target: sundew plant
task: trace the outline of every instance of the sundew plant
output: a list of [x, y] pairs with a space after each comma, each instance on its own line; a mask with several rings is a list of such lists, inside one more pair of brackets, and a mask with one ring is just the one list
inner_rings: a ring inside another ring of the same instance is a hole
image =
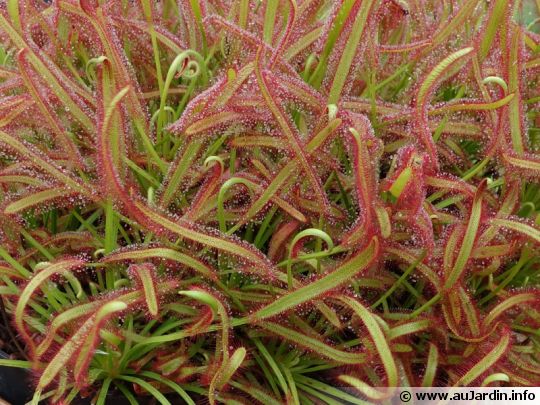
[[112, 394], [125, 396], [132, 405], [153, 396], [159, 403], [294, 404], [351, 404], [384, 400], [395, 386], [540, 386], [540, 73], [540, 2], [536, 0], [52, 0], [0, 0], [0, 292], [16, 349], [8, 365], [29, 368], [35, 384], [34, 405], [43, 400], [65, 405], [83, 396], [103, 405]]

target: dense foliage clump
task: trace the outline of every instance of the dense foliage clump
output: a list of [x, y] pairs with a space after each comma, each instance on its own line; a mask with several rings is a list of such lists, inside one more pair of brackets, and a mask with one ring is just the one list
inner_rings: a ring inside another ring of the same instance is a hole
[[148, 394], [164, 405], [180, 397], [184, 402], [289, 404], [350, 403], [384, 399], [394, 386], [540, 385], [540, 155], [540, 34], [540, 2], [521, 0], [161, 0], [21, 0], [0, 0], [0, 294], [11, 321], [19, 358], [1, 363], [33, 369], [36, 387], [34, 402], [70, 403], [80, 394], [105, 404], [108, 392], [120, 392], [132, 402]]

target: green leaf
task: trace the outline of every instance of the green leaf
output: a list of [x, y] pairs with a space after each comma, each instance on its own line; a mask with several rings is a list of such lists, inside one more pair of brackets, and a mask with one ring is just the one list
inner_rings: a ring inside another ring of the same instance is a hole
[[274, 316], [311, 300], [324, 293], [337, 287], [357, 275], [368, 267], [378, 255], [379, 251], [379, 243], [377, 238], [373, 237], [368, 246], [325, 276], [298, 289], [282, 296], [277, 299], [272, 303], [255, 312], [250, 318], [255, 321]]
[[22, 360], [0, 359], [0, 366], [5, 367], [21, 368], [26, 369], [30, 369], [32, 366], [32, 362], [24, 360], [23, 360]]
[[455, 386], [467, 386], [496, 364], [504, 354], [510, 345], [510, 334], [506, 332], [492, 350], [463, 375], [455, 384]]
[[515, 231], [524, 235], [536, 241], [536, 242], [540, 243], [540, 230], [537, 229], [529, 225], [512, 220], [508, 219], [500, 219], [496, 218], [491, 221], [492, 224], [501, 227], [509, 229]]
[[104, 257], [101, 261], [105, 263], [114, 262], [119, 262], [129, 260], [146, 260], [154, 258], [172, 260], [187, 266], [191, 268], [210, 280], [216, 280], [217, 278], [215, 271], [213, 268], [201, 261], [189, 255], [170, 248], [160, 247], [152, 247], [150, 248], [135, 248], [114, 252]]
[[74, 369], [74, 373], [76, 377], [80, 376], [84, 366], [92, 354], [91, 351], [93, 347], [92, 341], [98, 332], [99, 326], [106, 318], [116, 312], [125, 310], [128, 306], [124, 303], [119, 301], [113, 301], [104, 305], [94, 314], [89, 317], [77, 330], [73, 336], [62, 345], [60, 349], [46, 366], [37, 385], [37, 390], [41, 391], [54, 381], [56, 377], [71, 359], [77, 354], [77, 358]]
[[482, 212], [482, 206], [483, 194], [487, 183], [484, 180], [478, 188], [473, 201], [468, 223], [455, 263], [446, 280], [443, 289], [451, 289], [455, 284], [465, 269], [465, 267], [471, 255], [474, 244], [480, 223], [480, 220]]
[[19, 331], [28, 342], [32, 341], [26, 330], [24, 323], [24, 316], [27, 304], [34, 296], [35, 291], [42, 286], [45, 281], [56, 274], [64, 274], [69, 272], [74, 268], [84, 265], [84, 261], [77, 259], [65, 259], [52, 264], [48, 264], [44, 269], [34, 274], [34, 275], [26, 285], [22, 291], [14, 311], [15, 324], [16, 324]]
[[346, 82], [349, 78], [350, 69], [354, 58], [358, 51], [359, 45], [368, 24], [368, 19], [371, 15], [371, 12], [379, 2], [376, 0], [363, 0], [357, 13], [344, 49], [339, 61], [338, 66], [333, 78], [327, 102], [329, 104], [337, 104], [341, 98], [341, 93]]
[[274, 32], [275, 22], [276, 15], [279, 3], [279, 0], [267, 0], [266, 4], [265, 13], [263, 34], [263, 38], [268, 44], [272, 45], [272, 40]]
[[126, 381], [138, 385], [145, 390], [155, 398], [160, 404], [165, 405], [171, 405], [171, 403], [165, 398], [166, 397], [150, 384], [144, 380], [140, 378], [132, 376], [122, 375], [117, 377], [118, 379]]
[[146, 305], [147, 305], [149, 313], [154, 317], [158, 317], [159, 306], [156, 288], [155, 272], [155, 268], [153, 265], [145, 264], [135, 265], [130, 266], [129, 271], [133, 271], [139, 279], [142, 285], [144, 293]]
[[372, 313], [365, 307], [357, 301], [347, 296], [340, 296], [339, 300], [343, 302], [347, 305], [352, 308], [355, 313], [360, 317], [372, 339], [386, 372], [387, 378], [387, 383], [390, 388], [398, 385], [398, 373], [396, 364], [390, 348], [387, 342], [387, 338], [383, 332], [378, 322]]
[[315, 338], [308, 336], [305, 334], [283, 326], [277, 323], [268, 321], [264, 321], [258, 325], [270, 333], [277, 335], [289, 341], [306, 348], [313, 352], [326, 358], [341, 364], [361, 364], [367, 362], [367, 357], [365, 353], [361, 353], [347, 352], [336, 349]]

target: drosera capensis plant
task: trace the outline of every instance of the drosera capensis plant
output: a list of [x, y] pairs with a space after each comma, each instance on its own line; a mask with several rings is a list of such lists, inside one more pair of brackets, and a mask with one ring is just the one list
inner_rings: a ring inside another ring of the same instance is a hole
[[31, 369], [35, 383], [33, 402], [69, 403], [81, 396], [105, 405], [109, 394], [123, 395], [133, 404], [149, 396], [163, 404], [202, 401], [233, 404], [356, 404], [388, 398], [394, 386], [532, 386], [540, 384], [540, 111], [540, 3], [536, 0], [202, 0], [52, 0], [0, 1], [0, 293], [19, 353], [0, 364]]

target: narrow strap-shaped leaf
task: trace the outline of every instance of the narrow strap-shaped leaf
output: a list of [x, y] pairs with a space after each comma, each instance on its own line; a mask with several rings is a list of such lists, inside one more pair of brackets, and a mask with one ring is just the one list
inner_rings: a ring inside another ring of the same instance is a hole
[[289, 4], [286, 27], [285, 31], [282, 35], [270, 59], [269, 63], [269, 67], [272, 68], [278, 59], [281, 56], [282, 52], [286, 45], [292, 32], [293, 27], [297, 17], [298, 9], [296, 0], [287, 0]]
[[337, 287], [357, 275], [371, 265], [377, 257], [379, 253], [379, 243], [377, 238], [373, 237], [368, 245], [362, 250], [358, 252], [349, 259], [321, 278], [280, 297], [270, 304], [260, 309], [250, 316], [251, 321], [255, 321], [265, 319], [286, 311], [311, 300], [324, 293]]
[[[292, 174], [297, 170], [299, 163], [297, 159], [289, 161], [273, 178], [271, 182], [260, 196], [252, 204], [246, 215], [247, 218], [251, 218], [257, 214], [271, 199], [274, 194], [290, 179]], [[329, 124], [313, 136], [306, 146], [306, 151], [310, 154], [314, 153], [323, 146], [330, 136], [339, 128], [342, 123], [341, 119], [337, 118], [327, 123]]]
[[427, 357], [427, 362], [426, 366], [422, 380], [422, 387], [432, 387], [435, 380], [436, 375], [438, 368], [439, 356], [439, 352], [437, 346], [433, 343], [429, 342], [429, 351]]
[[[317, 379], [309, 377], [303, 374], [299, 374], [295, 376], [295, 380], [302, 384], [302, 389], [311, 394], [320, 398], [324, 404], [333, 405], [340, 405], [344, 403], [356, 405], [366, 405], [366, 401], [357, 397], [357, 395], [347, 393], [346, 391], [320, 381]], [[318, 396], [323, 392], [341, 400], [339, 402], [334, 400], [329, 396]], [[310, 387], [310, 390], [306, 389]]]
[[[187, 45], [184, 45], [179, 38], [161, 27], [153, 26], [156, 38], [159, 42], [173, 53], [178, 54], [187, 49]], [[111, 16], [112, 19], [115, 25], [124, 27], [129, 26], [136, 30], [138, 30], [150, 34], [150, 27], [146, 23], [139, 20], [134, 20], [130, 18], [124, 18], [120, 16]]]
[[408, 52], [426, 47], [432, 44], [430, 40], [421, 40], [405, 44], [393, 45], [379, 45], [380, 52], [391, 53], [395, 53]]
[[208, 232], [204, 232], [202, 228], [196, 224], [181, 220], [174, 221], [152, 209], [139, 201], [134, 202], [135, 207], [143, 216], [141, 219], [143, 223], [152, 223], [157, 230], [162, 229], [172, 232], [181, 237], [230, 254], [239, 257], [243, 258], [257, 265], [254, 269], [259, 274], [265, 277], [272, 277], [274, 271], [273, 266], [268, 259], [252, 246], [246, 243], [227, 236], [223, 234], [215, 236]]
[[381, 401], [381, 402], [389, 396], [389, 393], [384, 390], [381, 391], [379, 388], [374, 387], [360, 379], [350, 375], [341, 375], [337, 378], [341, 381], [353, 387], [360, 392], [366, 397], [377, 402]]
[[472, 257], [476, 259], [481, 259], [492, 258], [510, 255], [515, 249], [515, 243], [510, 243], [506, 244], [502, 244], [479, 247], [475, 248], [472, 253]]
[[15, 29], [20, 33], [22, 33], [22, 27], [20, 18], [19, 1], [15, 0], [7, 0], [7, 8], [8, 14], [11, 20], [14, 24]]
[[326, 105], [323, 97], [311, 87], [299, 78], [286, 75], [282, 75], [270, 70], [265, 70], [264, 72], [270, 83], [275, 84], [282, 90], [282, 98], [293, 98], [296, 102], [304, 104], [311, 109], [322, 112]]
[[450, 289], [458, 280], [463, 272], [470, 257], [478, 231], [482, 209], [482, 195], [484, 192], [487, 182], [483, 181], [480, 186], [479, 186], [472, 205], [468, 223], [456, 260], [444, 284], [444, 289]]
[[66, 11], [79, 17], [87, 21], [92, 25], [103, 48], [115, 71], [119, 88], [129, 88], [127, 107], [131, 114], [131, 119], [137, 123], [142, 129], [145, 135], [149, 135], [149, 124], [147, 115], [141, 103], [140, 91], [138, 87], [138, 82], [134, 79], [134, 74], [128, 67], [127, 59], [114, 30], [110, 26], [111, 24], [103, 13], [104, 7], [98, 7], [89, 14], [87, 9], [75, 6], [66, 1], [59, 1], [59, 6], [61, 10]]
[[163, 73], [161, 69], [161, 64], [159, 50], [157, 42], [157, 36], [154, 24], [154, 11], [152, 3], [148, 0], [140, 0], [140, 1], [147, 24], [151, 39], [154, 56], [154, 61], [155, 65], [159, 91], [162, 92], [163, 90]]
[[[84, 336], [77, 337], [73, 336], [61, 349], [49, 365], [50, 367], [57, 359], [57, 368], [64, 361], [69, 358], [69, 349], [66, 353], [62, 353], [64, 347], [69, 345], [71, 341], [78, 346], [77, 355], [73, 368], [73, 372], [76, 382], [81, 385], [87, 382], [88, 375], [85, 373], [94, 354], [94, 350], [99, 341], [100, 336], [99, 331], [105, 321], [117, 313], [125, 310], [129, 307], [126, 303], [116, 300], [107, 303], [100, 308], [95, 315], [90, 318], [87, 322], [92, 321], [92, 326]], [[52, 366], [51, 373], [55, 373], [55, 368]], [[46, 368], [44, 374], [48, 373]]]
[[539, 243], [540, 243], [540, 231], [536, 228], [531, 226], [514, 220], [508, 219], [496, 219], [491, 220], [492, 224], [497, 226], [506, 228], [520, 233]]
[[[17, 48], [22, 49], [28, 48], [28, 59], [35, 69], [43, 78], [46, 83], [55, 93], [65, 106], [68, 106], [70, 112], [84, 127], [88, 132], [92, 132], [94, 125], [87, 111], [83, 111], [82, 102], [75, 94], [71, 94], [65, 89], [65, 84], [68, 83], [75, 88], [79, 87], [72, 83], [71, 80], [58, 70], [53, 73], [43, 59], [43, 55], [37, 55], [35, 52], [16, 31], [6, 19], [3, 15], [0, 15], [0, 28], [6, 33]], [[92, 99], [89, 95], [87, 100]]]
[[0, 258], [1, 258], [14, 269], [17, 271], [22, 278], [30, 278], [33, 274], [28, 270], [21, 264], [20, 265], [19, 261], [12, 257], [10, 254], [4, 247], [0, 246]]
[[118, 379], [130, 382], [130, 383], [138, 385], [145, 390], [155, 398], [162, 405], [171, 405], [171, 402], [157, 389], [153, 385], [142, 379], [137, 377], [126, 375], [118, 376]]
[[216, 98], [215, 102], [215, 106], [218, 108], [225, 106], [238, 91], [248, 78], [253, 73], [255, 66], [254, 62], [250, 62], [241, 68], [238, 72], [234, 71], [234, 75], [231, 75], [228, 79], [224, 87], [220, 91]]
[[72, 269], [83, 266], [85, 262], [80, 259], [67, 259], [49, 265], [44, 269], [34, 274], [34, 275], [25, 286], [17, 302], [14, 313], [15, 323], [19, 331], [28, 342], [32, 342], [24, 324], [24, 312], [28, 303], [37, 289], [49, 278], [57, 274], [69, 273]]
[[[396, 256], [403, 261], [408, 264], [412, 264], [417, 262], [419, 255], [408, 251], [401, 247], [385, 246], [385, 252]], [[418, 262], [416, 267], [438, 291], [440, 287], [440, 281], [439, 277], [436, 272], [422, 262]]]
[[435, 149], [435, 145], [430, 132], [428, 129], [427, 114], [427, 108], [428, 98], [434, 90], [436, 84], [447, 71], [455, 64], [474, 51], [474, 48], [470, 47], [466, 47], [450, 54], [435, 66], [427, 75], [422, 82], [417, 93], [416, 100], [415, 99], [421, 134], [421, 138], [434, 164], [436, 164], [436, 158], [437, 154]]
[[0, 127], [4, 127], [11, 123], [21, 114], [34, 105], [35, 101], [31, 98], [25, 95], [23, 96], [14, 96], [6, 97], [2, 98], [2, 113], [0, 117]]
[[[371, 141], [368, 136], [369, 124], [362, 120], [363, 128], [350, 128], [349, 130], [352, 136], [353, 142], [352, 144], [355, 190], [360, 208], [360, 222], [353, 228], [360, 228], [363, 234], [369, 232], [372, 226], [374, 211], [372, 200], [376, 192], [377, 182], [375, 166], [372, 158], [367, 147], [367, 143]], [[344, 239], [344, 243], [353, 243], [360, 234], [353, 230], [348, 232]]]
[[398, 338], [405, 335], [417, 333], [428, 328], [431, 324], [431, 319], [420, 320], [411, 322], [394, 327], [387, 332], [387, 339], [392, 340]]
[[433, 176], [428, 175], [424, 177], [424, 181], [426, 185], [439, 188], [455, 191], [473, 198], [475, 192], [475, 188], [468, 183], [456, 177], [440, 174], [437, 175]]
[[508, 11], [509, 4], [511, 0], [496, 0], [491, 6], [488, 18], [480, 45], [479, 50], [479, 58], [481, 62], [488, 54], [496, 34], [500, 27], [500, 25], [505, 17], [505, 15]]
[[399, 198], [411, 180], [413, 172], [411, 167], [407, 166], [402, 170], [398, 176], [393, 182], [389, 189], [390, 194], [397, 199]]
[[309, 81], [315, 88], [319, 88], [324, 78], [331, 54], [335, 47], [335, 44], [339, 37], [351, 13], [352, 9], [357, 2], [357, 0], [345, 0], [340, 4], [335, 2], [335, 7], [340, 7], [332, 22], [326, 35], [326, 41], [323, 49], [321, 53], [319, 62], [316, 69], [310, 77]]
[[232, 377], [238, 369], [242, 364], [245, 358], [247, 352], [244, 347], [240, 347], [234, 352], [230, 358], [223, 362], [221, 366], [212, 379], [209, 388], [209, 393], [208, 395], [210, 404], [215, 404], [215, 395], [216, 389], [220, 390], [227, 384], [228, 384]]
[[448, 277], [453, 267], [455, 258], [458, 251], [459, 242], [463, 236], [464, 230], [464, 226], [456, 226], [452, 231], [446, 241], [444, 253], [443, 258], [443, 268], [444, 272]]
[[269, 246], [268, 255], [270, 259], [275, 260], [280, 259], [284, 253], [281, 249], [285, 244], [287, 239], [289, 239], [299, 226], [298, 222], [294, 221], [290, 221], [280, 226], [277, 230], [273, 232], [270, 242]]
[[125, 87], [118, 91], [116, 78], [114, 74], [112, 65], [108, 59], [104, 59], [99, 66], [99, 80], [98, 93], [100, 98], [100, 102], [98, 106], [98, 126], [97, 130], [98, 134], [97, 140], [99, 155], [101, 161], [99, 166], [105, 179], [121, 175], [120, 167], [123, 163], [122, 155], [125, 155], [125, 129], [121, 121], [120, 104], [129, 92], [129, 88]]
[[397, 367], [386, 338], [379, 324], [370, 311], [357, 301], [349, 297], [343, 295], [338, 297], [338, 299], [350, 307], [360, 318], [366, 327], [374, 343], [385, 369], [387, 378], [387, 385], [390, 387], [395, 387], [398, 383], [398, 376]]
[[221, 183], [221, 179], [224, 169], [224, 165], [220, 159], [216, 157], [218, 164], [215, 164], [213, 168], [211, 168], [205, 178], [203, 183], [200, 187], [195, 196], [191, 202], [190, 206], [184, 214], [183, 218], [189, 221], [196, 221], [202, 217], [209, 208], [212, 198], [216, 193]]
[[244, 347], [240, 347], [231, 355], [229, 361], [222, 367], [221, 373], [217, 382], [216, 383], [216, 387], [221, 390], [230, 380], [234, 374], [242, 364], [246, 356], [247, 352]]
[[443, 42], [451, 35], [460, 31], [459, 27], [463, 25], [467, 19], [471, 16], [473, 11], [481, 0], [465, 0], [461, 6], [453, 16], [449, 16], [442, 26], [437, 32], [432, 40], [433, 46], [436, 46]]
[[428, 115], [435, 115], [442, 114], [450, 112], [459, 111], [484, 111], [495, 110], [500, 108], [510, 103], [514, 99], [515, 95], [514, 93], [511, 93], [495, 101], [488, 102], [484, 102], [475, 100], [461, 100], [438, 107], [429, 110]]
[[179, 394], [184, 401], [188, 405], [195, 405], [195, 403], [182, 387], [173, 381], [166, 378], [156, 373], [148, 371], [143, 371], [139, 374], [151, 378], [169, 387]]
[[488, 386], [493, 383], [500, 382], [510, 383], [510, 378], [507, 374], [503, 373], [493, 373], [484, 379], [481, 385], [483, 387]]
[[[519, 203], [520, 197], [520, 187], [515, 183], [511, 183], [502, 202], [498, 212], [495, 217], [503, 219], [508, 217], [516, 210]], [[499, 227], [495, 224], [491, 223], [483, 234], [480, 236], [478, 245], [483, 246], [487, 245], [496, 236]]]
[[261, 389], [256, 387], [252, 384], [247, 382], [243, 383], [238, 382], [234, 381], [231, 381], [230, 385], [244, 392], [264, 405], [274, 405], [279, 402], [276, 398], [269, 393]]
[[[371, 12], [378, 4], [378, 0], [362, 0], [355, 17], [351, 30], [344, 48], [339, 60], [336, 71], [333, 77], [327, 104], [337, 104], [340, 99], [343, 88], [349, 76], [350, 69], [352, 65], [354, 58], [359, 50], [364, 47], [360, 46], [360, 42], [369, 24], [369, 19]], [[369, 42], [366, 39], [365, 43]]]
[[284, 134], [287, 141], [304, 172], [308, 178], [315, 194], [315, 198], [319, 201], [325, 212], [329, 212], [330, 205], [320, 182], [319, 178], [315, 173], [313, 167], [308, 161], [308, 157], [304, 151], [304, 146], [301, 141], [298, 132], [286, 115], [286, 112], [278, 105], [274, 94], [268, 84], [265, 76], [265, 72], [261, 71], [260, 61], [256, 61], [255, 71], [258, 84], [264, 99], [268, 107], [271, 111], [276, 121]]
[[61, 327], [74, 320], [81, 317], [86, 317], [97, 310], [103, 303], [99, 301], [93, 301], [88, 303], [84, 303], [68, 309], [62, 312], [57, 316], [53, 320], [49, 326], [45, 338], [36, 349], [35, 353], [37, 358], [40, 358], [50, 346], [56, 336], [57, 333]]
[[197, 121], [189, 126], [185, 129], [185, 134], [188, 136], [193, 136], [200, 133], [205, 132], [209, 132], [213, 129], [222, 125], [239, 121], [242, 117], [242, 114], [230, 111], [220, 111], [222, 112], [217, 112]]
[[216, 359], [222, 359], [223, 364], [226, 364], [229, 360], [229, 330], [230, 328], [229, 315], [225, 307], [220, 300], [217, 299], [213, 294], [198, 288], [179, 292], [180, 295], [186, 296], [201, 302], [209, 306], [214, 313], [218, 315], [221, 321], [220, 338], [216, 344]]
[[77, 193], [73, 191], [68, 189], [58, 188], [50, 189], [37, 192], [27, 195], [15, 201], [9, 203], [5, 206], [4, 211], [5, 214], [15, 214], [25, 210], [29, 208], [34, 207], [38, 205], [45, 204], [50, 201], [60, 198], [66, 198], [71, 195], [75, 194]]
[[89, 333], [93, 332], [99, 315], [100, 321], [116, 311], [125, 309], [125, 304], [113, 301], [103, 306], [99, 311], [88, 318], [68, 341], [64, 343], [58, 352], [45, 368], [37, 385], [37, 390], [41, 391], [51, 383], [77, 352], [81, 349], [81, 345], [85, 340]]
[[275, 20], [278, 7], [279, 3], [279, 0], [268, 0], [266, 3], [264, 23], [263, 34], [263, 38], [268, 44], [272, 45], [272, 41], [274, 33]]
[[498, 362], [510, 346], [510, 333], [506, 330], [497, 344], [479, 361], [460, 378], [455, 384], [455, 386], [466, 386], [470, 384], [484, 373], [490, 371], [494, 365]]
[[266, 321], [262, 321], [258, 326], [264, 329], [268, 332], [279, 336], [297, 345], [304, 347], [337, 363], [344, 364], [361, 364], [367, 361], [367, 357], [365, 353], [346, 352], [337, 349], [327, 344], [320, 340], [274, 322]]
[[0, 264], [0, 276], [6, 276], [10, 279], [24, 279], [18, 271], [10, 267]]
[[156, 288], [157, 287], [155, 270], [155, 266], [147, 263], [141, 264], [133, 264], [128, 268], [128, 272], [132, 274], [137, 278], [142, 286], [148, 311], [155, 318], [158, 314], [159, 307], [158, 294]]
[[464, 288], [460, 286], [458, 290], [458, 295], [460, 300], [460, 304], [464, 314], [466, 318], [467, 324], [472, 336], [478, 336], [482, 333], [481, 324], [479, 320], [479, 312], [475, 304], [467, 293]]
[[258, 135], [250, 135], [248, 136], [239, 136], [234, 138], [230, 141], [231, 146], [248, 148], [255, 147], [259, 146], [260, 147], [282, 149], [286, 147], [281, 140], [276, 138], [272, 136]]
[[319, 301], [315, 301], [315, 306], [321, 313], [328, 322], [338, 329], [342, 329], [343, 325], [338, 314], [338, 312], [329, 306], [322, 300], [317, 300]]
[[532, 156], [528, 156], [516, 157], [509, 154], [504, 153], [502, 156], [508, 163], [518, 170], [524, 175], [536, 178], [540, 175], [540, 160]]
[[0, 366], [5, 367], [11, 367], [16, 368], [29, 369], [32, 367], [32, 363], [30, 361], [22, 360], [4, 359], [0, 359]]
[[[46, 352], [56, 336], [57, 332], [63, 327], [79, 318], [88, 316], [88, 314], [94, 313], [97, 309], [102, 306], [107, 302], [114, 300], [123, 302], [129, 305], [133, 305], [143, 300], [144, 294], [142, 290], [138, 290], [111, 297], [77, 305], [67, 309], [55, 317], [50, 324], [44, 339], [36, 349], [36, 353], [37, 357], [41, 357]], [[158, 283], [157, 289], [163, 293], [170, 292], [176, 287], [178, 283], [174, 281]]]
[[181, 155], [179, 154], [171, 165], [165, 182], [159, 196], [159, 205], [162, 207], [166, 207], [172, 202], [174, 197], [182, 185], [182, 183], [187, 174], [189, 167], [197, 157], [202, 145], [202, 141], [195, 139], [187, 141], [187, 145], [182, 150]]
[[183, 30], [188, 31], [184, 34], [188, 44], [191, 49], [202, 50], [206, 47], [206, 36], [203, 21], [204, 14], [203, 12], [206, 2], [191, 0], [179, 0], [178, 5], [184, 27]]
[[30, 72], [30, 70], [27, 66], [26, 55], [28, 51], [27, 49], [23, 49], [18, 54], [17, 58], [20, 73], [26, 87], [32, 96], [33, 101], [34, 101], [45, 119], [64, 149], [68, 159], [73, 160], [79, 169], [83, 169], [84, 165], [82, 157], [78, 149], [73, 141], [69, 136], [64, 128], [62, 128], [57, 116], [52, 112], [50, 106], [43, 96], [43, 93], [39, 91], [35, 82], [31, 78], [31, 76], [35, 76], [34, 72]]
[[107, 377], [103, 382], [100, 389], [98, 397], [96, 401], [96, 405], [105, 405], [106, 398], [109, 391], [109, 388], [113, 380], [109, 377]]
[[[289, 391], [289, 387], [282, 371], [278, 365], [275, 358], [271, 355], [267, 348], [261, 341], [258, 337], [253, 337], [252, 340], [255, 345], [257, 349], [261, 354], [263, 358], [269, 366], [270, 370], [273, 375], [272, 382], [275, 378], [277, 384], [275, 384], [280, 386], [283, 393], [287, 395]], [[274, 391], [277, 395], [281, 397], [281, 394], [276, 387]], [[263, 361], [257, 362], [262, 365]], [[273, 389], [274, 388], [274, 384], [272, 384]]]
[[392, 295], [397, 288], [408, 278], [412, 271], [416, 269], [426, 257], [426, 251], [424, 251], [416, 258], [414, 262], [410, 264], [400, 277], [395, 281], [391, 287], [384, 292], [376, 302], [371, 305], [371, 308], [376, 308], [382, 303], [391, 295]]
[[84, 185], [58, 168], [58, 167], [46, 157], [36, 150], [29, 144], [21, 142], [7, 133], [0, 130], [0, 143], [7, 145], [15, 151], [20, 156], [31, 161], [33, 165], [46, 172], [71, 189], [76, 190], [88, 197], [94, 200], [96, 198], [95, 194]]
[[307, 33], [296, 41], [297, 42], [292, 43], [284, 53], [284, 59], [289, 61], [305, 49], [307, 48], [317, 41], [318, 37], [319, 39], [325, 27], [321, 26], [316, 28], [315, 28]]
[[[288, 202], [276, 195], [270, 197], [273, 202], [287, 213], [293, 218], [303, 223], [307, 222], [307, 219], [305, 215]], [[258, 184], [251, 180], [243, 177], [238, 176], [235, 178], [240, 178], [242, 183], [247, 186], [258, 194], [262, 194], [264, 192], [264, 188]], [[247, 218], [243, 218], [235, 227], [238, 228], [239, 224], [247, 223], [251, 216], [247, 215]]]
[[540, 300], [540, 297], [535, 293], [522, 293], [511, 296], [505, 299], [492, 309], [486, 316], [483, 321], [485, 326], [489, 327], [497, 318], [505, 313], [512, 307], [524, 304], [528, 302], [536, 302]]
[[161, 247], [151, 247], [147, 248], [134, 248], [124, 249], [113, 252], [102, 259], [104, 263], [132, 260], [146, 260], [154, 258], [172, 260], [187, 266], [198, 272], [205, 277], [214, 280], [216, 279], [215, 269], [196, 258], [184, 253], [169, 248]]
[[521, 60], [520, 56], [522, 35], [520, 26], [515, 24], [512, 33], [511, 39], [507, 49], [508, 55], [507, 67], [508, 71], [508, 91], [516, 96], [510, 101], [507, 116], [510, 123], [510, 131], [512, 146], [515, 153], [521, 158], [525, 151], [524, 128], [521, 94], [520, 92], [521, 72]]

